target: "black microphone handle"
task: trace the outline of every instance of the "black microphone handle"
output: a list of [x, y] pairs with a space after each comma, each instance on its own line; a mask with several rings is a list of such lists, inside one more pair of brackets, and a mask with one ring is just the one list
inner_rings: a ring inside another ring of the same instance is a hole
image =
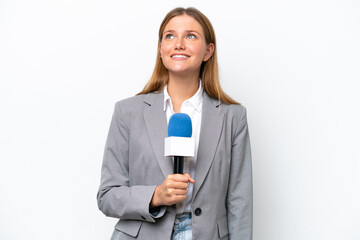
[[174, 174], [183, 174], [183, 173], [184, 157], [182, 156], [174, 156]]

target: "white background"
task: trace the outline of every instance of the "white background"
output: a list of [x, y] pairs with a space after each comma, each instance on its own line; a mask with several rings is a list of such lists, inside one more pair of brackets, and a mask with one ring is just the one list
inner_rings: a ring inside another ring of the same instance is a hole
[[191, 1], [47, 0], [0, 0], [0, 185], [0, 239], [9, 240], [85, 239], [90, 240], [109, 239], [116, 219], [107, 218], [97, 209], [96, 194], [100, 179], [100, 171], [105, 141], [114, 105], [117, 100], [132, 96], [141, 90], [152, 73], [155, 61], [158, 26], [166, 13], [176, 6], [195, 6], [210, 18], [216, 30], [221, 78], [224, 90], [247, 107], [253, 154], [254, 194], [254, 240], [360, 240], [360, 115], [359, 111], [360, 49], [360, 2], [356, 0], [309, 0], [295, 1], [275, 0], [233, 1], [225, 2], [204, 0]]

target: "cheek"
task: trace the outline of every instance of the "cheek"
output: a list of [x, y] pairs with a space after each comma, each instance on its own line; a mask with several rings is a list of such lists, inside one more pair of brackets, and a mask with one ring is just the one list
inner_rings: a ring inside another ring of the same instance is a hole
[[169, 44], [165, 44], [163, 43], [160, 48], [160, 53], [163, 54], [167, 54], [165, 53], [169, 52], [170, 46]]
[[191, 49], [190, 49], [193, 54], [196, 54], [197, 57], [202, 59], [206, 54], [206, 48], [203, 47], [203, 45], [198, 45], [194, 46], [191, 46]]
[[203, 53], [204, 53], [204, 52], [206, 49], [206, 45], [205, 45], [201, 42], [197, 42], [197, 43], [190, 46], [188, 47], [191, 47], [193, 51], [199, 53], [197, 54]]

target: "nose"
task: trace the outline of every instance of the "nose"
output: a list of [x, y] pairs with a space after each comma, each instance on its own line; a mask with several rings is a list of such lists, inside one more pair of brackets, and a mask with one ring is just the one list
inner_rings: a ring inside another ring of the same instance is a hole
[[180, 49], [184, 50], [185, 48], [184, 40], [182, 38], [178, 38], [175, 43], [175, 49]]

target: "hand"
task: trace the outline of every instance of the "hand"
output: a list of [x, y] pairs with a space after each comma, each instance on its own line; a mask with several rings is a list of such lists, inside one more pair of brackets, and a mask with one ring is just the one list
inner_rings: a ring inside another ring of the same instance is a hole
[[187, 172], [183, 174], [174, 174], [168, 175], [162, 184], [156, 187], [150, 205], [151, 208], [163, 205], [172, 205], [182, 201], [186, 198], [188, 183], [195, 183], [194, 178], [193, 180]]

